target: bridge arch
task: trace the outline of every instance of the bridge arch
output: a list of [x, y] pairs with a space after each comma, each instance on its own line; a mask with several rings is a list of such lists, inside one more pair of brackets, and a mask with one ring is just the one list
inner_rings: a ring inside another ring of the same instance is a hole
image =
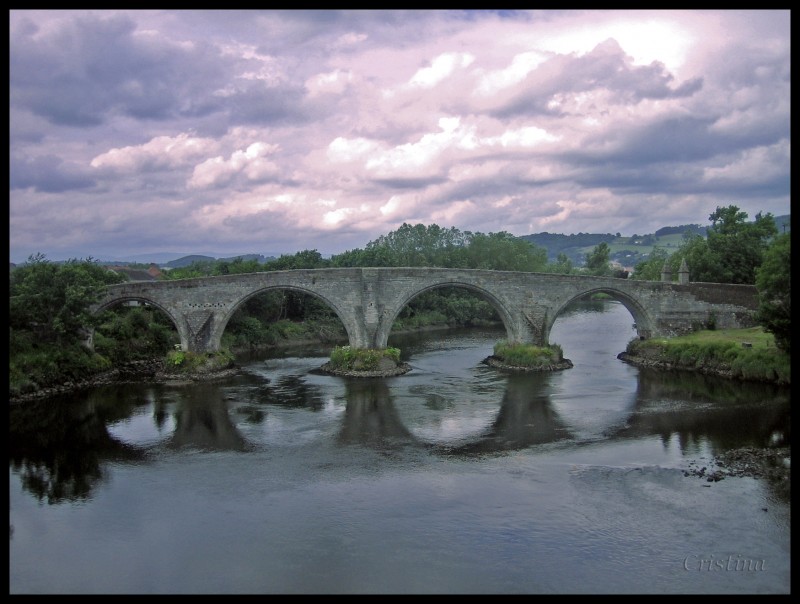
[[654, 323], [648, 312], [640, 302], [626, 292], [616, 288], [603, 285], [589, 288], [581, 292], [576, 293], [564, 301], [548, 319], [545, 324], [544, 342], [548, 343], [551, 330], [559, 316], [568, 306], [577, 300], [598, 293], [607, 294], [622, 304], [631, 313], [639, 337], [643, 339], [649, 338], [654, 329]]
[[126, 295], [101, 302], [93, 308], [93, 314], [98, 314], [129, 302], [137, 302], [154, 307], [161, 311], [171, 322], [175, 328], [179, 336], [182, 348], [187, 351], [190, 334], [186, 328], [185, 323], [168, 308], [155, 299], [146, 295]]
[[233, 317], [249, 300], [272, 291], [291, 291], [307, 295], [320, 301], [333, 311], [344, 327], [348, 340], [353, 342], [353, 336], [359, 333], [359, 326], [351, 319], [351, 315], [343, 312], [339, 305], [333, 300], [320, 292], [292, 284], [285, 284], [277, 283], [255, 289], [241, 298], [216, 322], [211, 334], [211, 343], [217, 350], [221, 344], [221, 339], [229, 322]]
[[402, 298], [400, 298], [393, 312], [386, 314], [380, 323], [375, 336], [375, 348], [386, 348], [392, 325], [405, 307], [416, 298], [425, 293], [444, 288], [464, 289], [476, 294], [482, 299], [489, 303], [498, 314], [506, 330], [509, 340], [513, 339], [512, 327], [513, 323], [512, 314], [504, 303], [488, 289], [465, 281], [445, 280], [405, 292]]

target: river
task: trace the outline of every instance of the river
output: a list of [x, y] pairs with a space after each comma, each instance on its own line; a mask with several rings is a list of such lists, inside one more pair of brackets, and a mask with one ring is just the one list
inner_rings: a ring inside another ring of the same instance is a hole
[[686, 471], [708, 463], [715, 454], [738, 447], [789, 443], [789, 390], [686, 374], [662, 374], [627, 365], [615, 357], [635, 334], [629, 312], [616, 301], [578, 303], [557, 319], [550, 340], [561, 345], [574, 368], [546, 374], [507, 374], [480, 363], [505, 331], [497, 329], [450, 330], [389, 339], [413, 368], [408, 374], [388, 379], [347, 379], [318, 373], [329, 350], [314, 346], [240, 358], [238, 375], [206, 384], [120, 384], [12, 407], [10, 415], [10, 594], [623, 594], [790, 594], [790, 502], [787, 489], [766, 479], [731, 476], [713, 483]]

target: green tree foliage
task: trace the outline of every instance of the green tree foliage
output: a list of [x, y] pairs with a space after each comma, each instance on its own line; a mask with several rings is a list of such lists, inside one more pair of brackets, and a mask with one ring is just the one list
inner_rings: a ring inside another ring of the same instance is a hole
[[776, 344], [780, 349], [790, 352], [791, 317], [790, 296], [790, 233], [785, 233], [776, 237], [764, 253], [763, 262], [756, 272], [756, 286], [759, 292], [760, 305], [758, 313], [759, 321], [766, 331], [774, 335]]
[[485, 234], [481, 233], [463, 232], [454, 228], [443, 228], [435, 224], [426, 226], [421, 224], [411, 225], [404, 223], [399, 229], [368, 243], [364, 250], [352, 250], [331, 258], [331, 265], [338, 267], [354, 266], [437, 267], [527, 271], [544, 271], [547, 264], [546, 250], [505, 232]]
[[612, 270], [609, 265], [610, 247], [606, 242], [602, 242], [594, 248], [592, 252], [586, 254], [586, 267], [592, 275], [603, 276], [612, 274]]
[[10, 325], [12, 330], [24, 330], [32, 332], [42, 341], [55, 343], [75, 340], [77, 334], [82, 327], [94, 327], [98, 319], [90, 310], [90, 306], [100, 298], [106, 285], [126, 281], [124, 277], [98, 264], [90, 258], [86, 260], [73, 259], [61, 264], [49, 262], [41, 253], [30, 257], [26, 263], [10, 272]]
[[647, 259], [636, 264], [634, 268], [633, 279], [655, 281], [661, 281], [661, 273], [665, 262], [670, 256], [667, 250], [656, 246], [650, 253]]
[[726, 207], [719, 207], [708, 217], [712, 225], [706, 229], [706, 237], [688, 229], [684, 234], [684, 241], [676, 252], [664, 259], [652, 255], [643, 263], [637, 264], [634, 274], [635, 279], [660, 280], [660, 273], [666, 259], [671, 270], [673, 280], [677, 280], [682, 259], [686, 261], [691, 281], [744, 284], [754, 285], [757, 268], [761, 265], [764, 253], [770, 242], [778, 234], [772, 214], [757, 214], [754, 221], [747, 222], [748, 215], [733, 204]]
[[772, 214], [757, 214], [753, 222], [747, 222], [747, 213], [740, 211], [737, 206], [731, 205], [725, 208], [719, 207], [709, 217], [713, 224], [708, 230], [707, 237], [709, 248], [719, 260], [722, 270], [723, 282], [745, 284], [755, 284], [756, 269], [761, 265], [764, 254], [772, 238], [778, 234]]

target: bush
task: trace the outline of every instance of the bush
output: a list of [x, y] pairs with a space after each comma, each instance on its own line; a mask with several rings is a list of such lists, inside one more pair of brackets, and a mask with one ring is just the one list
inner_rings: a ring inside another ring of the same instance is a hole
[[349, 346], [336, 346], [331, 353], [330, 360], [330, 364], [333, 368], [341, 370], [370, 371], [378, 370], [380, 361], [385, 358], [390, 359], [396, 365], [400, 363], [400, 350], [396, 348], [390, 347], [383, 349], [371, 349], [353, 348]]
[[554, 345], [542, 347], [526, 344], [510, 344], [505, 341], [500, 341], [494, 345], [494, 355], [510, 366], [536, 369], [546, 367], [563, 360], [563, 351], [559, 345]]
[[204, 353], [199, 353], [174, 349], [169, 352], [166, 357], [166, 363], [168, 368], [179, 373], [201, 373], [219, 370], [230, 366], [234, 360], [234, 356], [229, 350], [221, 350], [216, 352]]

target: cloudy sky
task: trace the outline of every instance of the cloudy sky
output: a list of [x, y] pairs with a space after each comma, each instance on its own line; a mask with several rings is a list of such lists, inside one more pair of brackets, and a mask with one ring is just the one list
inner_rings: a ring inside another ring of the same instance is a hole
[[758, 211], [781, 215], [790, 212], [790, 11], [352, 11], [67, 11], [11, 10], [10, 15], [10, 261], [19, 262], [40, 251], [50, 259], [126, 257], [148, 253], [273, 254], [315, 249], [326, 255], [360, 247], [408, 222], [486, 233], [650, 233], [665, 225], [705, 224], [717, 206], [737, 205], [753, 218]]

